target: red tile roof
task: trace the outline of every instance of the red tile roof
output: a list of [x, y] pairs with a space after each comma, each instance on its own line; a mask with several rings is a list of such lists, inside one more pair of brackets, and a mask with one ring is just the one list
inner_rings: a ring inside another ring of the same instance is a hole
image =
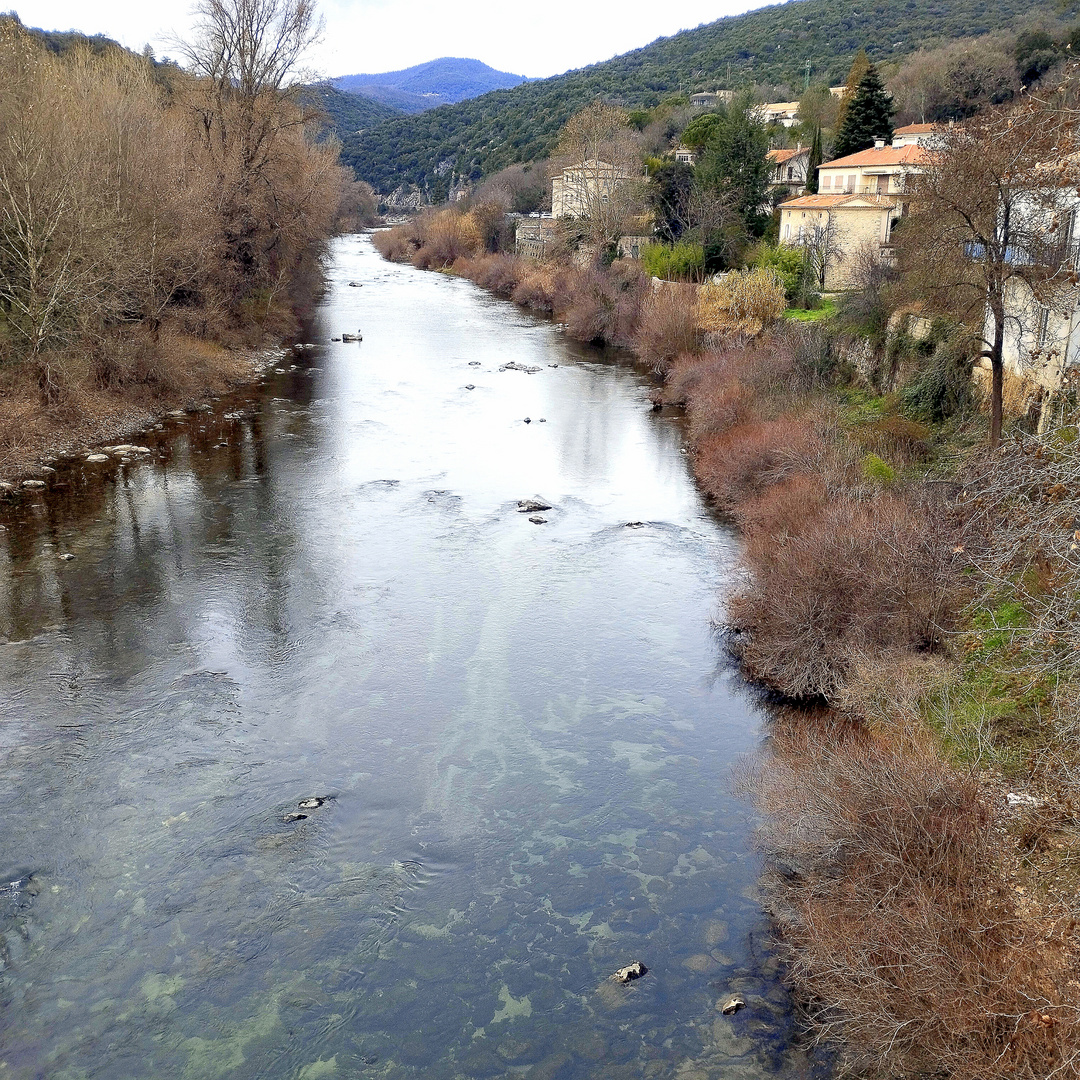
[[894, 197], [863, 194], [842, 193], [829, 195], [806, 195], [780, 203], [780, 209], [825, 209], [847, 203], [864, 203], [879, 207], [894, 206], [896, 202]]
[[768, 151], [767, 157], [776, 165], [781, 165], [786, 163], [794, 158], [805, 154], [809, 155], [809, 147], [802, 147], [800, 148], [776, 149]]
[[939, 129], [940, 125], [933, 123], [919, 123], [908, 125], [895, 129], [894, 135], [915, 135], [931, 133]]
[[886, 146], [879, 148], [871, 148], [825, 163], [820, 167], [826, 169], [902, 165], [915, 166], [929, 163], [931, 156], [927, 149], [919, 145], [908, 145], [901, 147]]

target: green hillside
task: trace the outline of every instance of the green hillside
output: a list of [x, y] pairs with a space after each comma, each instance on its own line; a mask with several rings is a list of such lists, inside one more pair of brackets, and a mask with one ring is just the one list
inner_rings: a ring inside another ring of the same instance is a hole
[[327, 128], [343, 139], [373, 127], [390, 118], [402, 116], [401, 111], [360, 94], [343, 91], [327, 83], [321, 83], [304, 87], [303, 100], [320, 109], [327, 115]]
[[731, 17], [669, 37], [597, 65], [410, 116], [390, 120], [344, 142], [343, 159], [379, 191], [388, 192], [403, 183], [421, 186], [434, 200], [444, 196], [453, 175], [474, 180], [514, 162], [534, 160], [549, 154], [557, 133], [572, 113], [599, 97], [629, 106], [653, 106], [666, 93], [757, 83], [802, 85], [809, 59], [814, 81], [842, 82], [855, 52], [863, 46], [874, 61], [895, 59], [940, 40], [1011, 29], [1041, 14], [1061, 15], [1057, 0], [794, 0], [786, 3]]

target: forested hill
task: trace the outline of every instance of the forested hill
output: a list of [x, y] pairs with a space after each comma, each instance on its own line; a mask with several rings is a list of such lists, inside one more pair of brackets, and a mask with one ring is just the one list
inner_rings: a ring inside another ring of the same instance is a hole
[[392, 117], [401, 117], [401, 111], [365, 96], [340, 90], [325, 82], [304, 87], [303, 100], [320, 109], [326, 114], [327, 128], [341, 139], [370, 128]]
[[814, 82], [842, 82], [855, 52], [863, 46], [873, 60], [895, 59], [940, 40], [1008, 29], [1041, 13], [1060, 13], [1057, 0], [790, 0], [790, 2], [727, 18], [666, 38], [600, 64], [383, 123], [345, 141], [342, 158], [379, 191], [390, 192], [402, 184], [418, 185], [434, 199], [444, 197], [453, 175], [475, 179], [514, 162], [535, 160], [550, 153], [557, 133], [572, 113], [599, 97], [629, 106], [652, 106], [666, 93], [757, 83], [803, 84], [806, 60], [811, 61]]
[[444, 57], [398, 71], [375, 74], [361, 74], [338, 77], [332, 80], [333, 85], [342, 90], [366, 96], [406, 112], [419, 112], [444, 104], [456, 103], [494, 90], [512, 87], [526, 81], [523, 76], [497, 70], [476, 59]]

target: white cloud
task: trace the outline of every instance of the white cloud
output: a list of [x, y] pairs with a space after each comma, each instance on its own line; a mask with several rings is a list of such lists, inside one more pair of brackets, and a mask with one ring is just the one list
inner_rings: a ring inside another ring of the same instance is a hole
[[[500, 69], [537, 78], [603, 60], [674, 32], [747, 9], [754, 0], [688, 0], [678, 5], [657, 5], [654, 0], [550, 0], [538, 7], [485, 0], [454, 4], [441, 0], [322, 0], [327, 34], [308, 60], [324, 76], [393, 70], [442, 56], [474, 57]], [[159, 55], [168, 55], [170, 34], [184, 35], [191, 25], [190, 0], [160, 0], [150, 5], [141, 0], [98, 0], [91, 4], [69, 0], [25, 0], [16, 7], [24, 23], [36, 27], [106, 34], [137, 50], [149, 42]]]

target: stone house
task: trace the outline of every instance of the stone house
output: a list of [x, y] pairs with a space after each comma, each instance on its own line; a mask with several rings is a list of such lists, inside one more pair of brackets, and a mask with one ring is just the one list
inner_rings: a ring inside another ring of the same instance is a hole
[[616, 166], [598, 159], [593, 159], [567, 168], [552, 179], [552, 215], [556, 218], [566, 217], [573, 218], [589, 217], [597, 203], [608, 202], [618, 186], [630, 179], [629, 174]]
[[892, 228], [906, 210], [905, 177], [929, 161], [929, 152], [919, 143], [898, 147], [879, 145], [822, 165], [818, 169], [819, 191], [817, 195], [799, 197], [780, 204], [780, 242], [812, 248], [814, 260], [824, 267], [824, 287], [830, 291], [855, 287], [861, 260], [865, 257], [888, 260], [894, 257], [890, 243]]
[[546, 258], [554, 249], [560, 238], [556, 220], [551, 216], [545, 215], [531, 216], [517, 216], [515, 227], [515, 250], [516, 254], [540, 260]]
[[784, 244], [808, 248], [813, 262], [824, 266], [824, 288], [830, 292], [855, 286], [860, 257], [865, 252], [888, 257], [888, 242], [898, 209], [896, 199], [874, 194], [804, 195], [781, 204], [780, 242]]
[[904, 177], [929, 161], [929, 151], [919, 143], [889, 147], [879, 140], [875, 147], [825, 163], [818, 170], [819, 194], [853, 194], [902, 195], [904, 187]]
[[810, 149], [799, 144], [794, 148], [769, 150], [768, 155], [770, 170], [768, 184], [770, 192], [780, 191], [795, 195], [805, 188], [809, 163]]
[[941, 129], [941, 125], [934, 123], [917, 123], [898, 128], [893, 132], [892, 147], [902, 147], [912, 145], [927, 145]]

